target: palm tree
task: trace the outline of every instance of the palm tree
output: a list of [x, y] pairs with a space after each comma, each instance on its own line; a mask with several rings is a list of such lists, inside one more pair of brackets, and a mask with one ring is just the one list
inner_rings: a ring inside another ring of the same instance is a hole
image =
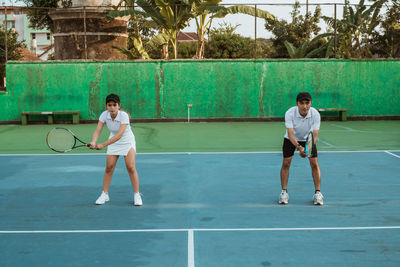
[[[108, 17], [113, 18], [122, 16], [140, 14], [152, 19], [147, 25], [151, 27], [158, 28], [160, 33], [150, 41], [150, 45], [156, 46], [163, 45], [162, 58], [168, 58], [168, 44], [173, 45], [174, 58], [177, 58], [177, 37], [180, 31], [187, 26], [188, 21], [193, 18], [196, 20], [198, 39], [199, 41], [195, 57], [200, 59], [204, 57], [204, 42], [206, 31], [214, 18], [223, 18], [227, 15], [240, 13], [267, 19], [276, 19], [273, 15], [268, 12], [248, 6], [239, 5], [226, 8], [218, 5], [222, 0], [136, 0], [136, 4], [144, 11], [135, 10], [133, 8], [123, 11], [116, 10], [109, 13]], [[146, 58], [148, 57], [143, 48], [140, 41], [132, 38], [135, 48], [140, 54]], [[132, 2], [127, 2], [128, 0], [120, 0], [131, 4], [135, 2], [134, 0], [130, 0]], [[129, 52], [119, 48], [120, 50], [129, 55]]]
[[[131, 19], [127, 22], [131, 24], [134, 32], [134, 36], [130, 37], [134, 46], [134, 47], [139, 54], [141, 59], [151, 59], [147, 53], [144, 49], [142, 40], [139, 29], [137, 15], [135, 11], [135, 0], [124, 0], [119, 2], [118, 6], [113, 6], [114, 11], [110, 12], [107, 17], [110, 19], [117, 17], [129, 15]], [[136, 59], [136, 54], [132, 51], [122, 47], [114, 46], [112, 47], [120, 51], [128, 57], [128, 59]], [[124, 11], [120, 11], [124, 3], [128, 9]]]
[[192, 11], [196, 22], [198, 38], [198, 44], [196, 54], [196, 58], [200, 59], [204, 58], [204, 53], [205, 35], [208, 28], [214, 18], [223, 18], [229, 14], [238, 14], [238, 13], [250, 15], [256, 17], [267, 19], [275, 20], [274, 16], [268, 12], [260, 9], [256, 9], [251, 6], [237, 5], [229, 7], [219, 6], [217, 5], [223, 0], [198, 0], [192, 2]]
[[313, 56], [318, 54], [323, 51], [326, 50], [325, 55], [326, 58], [329, 58], [332, 52], [333, 43], [334, 39], [332, 38], [324, 44], [321, 46], [310, 51], [309, 50], [316, 45], [317, 45], [320, 40], [326, 37], [332, 36], [334, 34], [332, 33], [325, 33], [316, 36], [310, 41], [305, 41], [299, 48], [293, 47], [295, 46], [291, 43], [285, 40], [284, 44], [286, 47], [291, 58], [309, 58]]
[[[191, 8], [188, 4], [188, 0], [138, 0], [137, 3], [148, 15], [161, 29], [161, 33], [158, 34], [153, 41], [157, 44], [161, 43], [166, 44], [170, 43], [173, 47], [174, 55], [175, 60], [177, 57], [177, 37], [179, 33], [182, 29], [186, 27], [188, 22], [192, 16], [191, 13]], [[168, 53], [168, 48], [164, 46], [164, 53]]]
[[[148, 24], [148, 26], [159, 29], [159, 33], [148, 43], [153, 46], [163, 46], [162, 51], [162, 59], [169, 59], [168, 50], [168, 44], [173, 45], [174, 57], [176, 60], [177, 56], [177, 37], [180, 31], [187, 26], [188, 21], [192, 17], [191, 12], [191, 6], [187, 3], [193, 0], [136, 0], [136, 4], [144, 11], [131, 8], [123, 11], [115, 10], [109, 13], [107, 17], [112, 18], [129, 15], [133, 16], [139, 14], [151, 19]], [[139, 40], [132, 39], [134, 42], [135, 47], [141, 55], [147, 57], [145, 52]]]
[[[379, 17], [379, 13], [382, 6], [386, 0], [378, 0], [368, 8], [365, 4], [365, 0], [360, 0], [359, 4], [354, 9], [350, 5], [348, 0], [346, 0], [343, 10], [343, 20], [336, 20], [336, 28], [340, 42], [339, 50], [342, 55], [347, 58], [358, 55], [358, 57], [361, 57], [363, 53], [367, 55], [371, 54], [368, 47], [369, 41], [369, 37], [376, 26], [380, 24]], [[330, 17], [323, 16], [322, 18], [332, 27], [335, 25], [335, 19]]]

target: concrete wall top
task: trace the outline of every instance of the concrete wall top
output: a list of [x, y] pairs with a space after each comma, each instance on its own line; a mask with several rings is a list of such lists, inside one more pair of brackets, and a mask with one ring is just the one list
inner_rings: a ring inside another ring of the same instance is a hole
[[[120, 0], [71, 0], [72, 6], [70, 7], [80, 7], [87, 6], [85, 7], [98, 6], [103, 6], [118, 5], [119, 1]], [[60, 0], [58, 3], [58, 7], [64, 7], [63, 2], [68, 2], [64, 0]]]

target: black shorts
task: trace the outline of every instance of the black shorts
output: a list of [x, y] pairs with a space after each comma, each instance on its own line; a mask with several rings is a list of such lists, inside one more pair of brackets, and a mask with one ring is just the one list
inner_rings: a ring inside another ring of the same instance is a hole
[[[289, 139], [284, 138], [283, 147], [282, 145], [283, 157], [286, 158], [291, 157], [293, 156], [296, 149], [296, 148], [291, 142]], [[313, 153], [311, 156], [311, 158], [317, 157], [317, 148], [315, 144], [314, 143], [314, 148]], [[299, 144], [304, 147], [305, 146], [305, 142], [303, 141], [298, 141]]]

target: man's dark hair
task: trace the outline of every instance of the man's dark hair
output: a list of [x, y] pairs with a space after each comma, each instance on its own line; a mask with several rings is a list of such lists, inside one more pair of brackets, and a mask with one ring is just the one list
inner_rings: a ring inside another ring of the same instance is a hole
[[106, 98], [106, 104], [112, 101], [113, 102], [121, 104], [120, 103], [120, 99], [118, 95], [114, 94], [109, 94]]
[[307, 92], [301, 92], [297, 95], [296, 102], [298, 102], [304, 100], [312, 101], [312, 99], [311, 95]]

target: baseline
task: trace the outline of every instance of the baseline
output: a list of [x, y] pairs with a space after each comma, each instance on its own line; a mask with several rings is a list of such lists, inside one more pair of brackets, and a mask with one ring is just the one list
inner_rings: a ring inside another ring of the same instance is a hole
[[260, 231], [313, 231], [346, 230], [371, 230], [394, 229], [400, 229], [400, 225], [396, 226], [371, 226], [349, 227], [300, 227], [278, 228], [201, 228], [193, 229], [189, 228], [183, 229], [137, 229], [113, 230], [15, 230], [17, 231], [9, 230], [0, 230], [0, 234], [31, 234], [68, 233], [119, 233], [142, 232], [187, 232], [192, 233], [195, 231]]

